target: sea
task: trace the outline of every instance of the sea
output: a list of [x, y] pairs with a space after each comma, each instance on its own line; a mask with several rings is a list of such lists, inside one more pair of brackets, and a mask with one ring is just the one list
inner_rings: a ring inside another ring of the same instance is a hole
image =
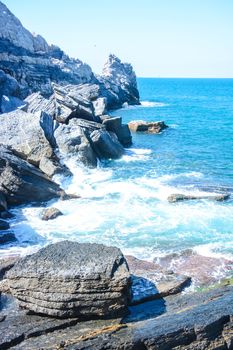
[[[141, 105], [135, 106], [124, 105], [121, 109], [112, 112], [112, 116], [121, 116], [124, 124], [133, 120], [156, 121], [163, 121], [168, 125], [167, 129], [159, 134], [133, 133], [133, 146], [125, 150], [125, 154], [120, 160], [111, 160], [99, 163], [97, 169], [88, 169], [78, 164], [71, 158], [63, 159], [72, 171], [74, 176], [55, 178], [68, 193], [77, 194], [82, 198], [65, 201], [53, 200], [46, 205], [58, 207], [64, 215], [47, 222], [40, 220], [42, 207], [29, 205], [11, 209], [15, 216], [11, 221], [11, 227], [19, 242], [1, 247], [0, 256], [6, 256], [18, 254], [24, 255], [31, 253], [47, 244], [67, 239], [80, 242], [93, 242], [120, 247], [124, 253], [151, 261], [156, 258], [190, 249], [201, 255], [233, 260], [233, 79], [212, 79], [138, 78]], [[230, 192], [231, 196], [228, 201], [218, 202], [206, 199], [169, 203], [167, 199], [170, 194], [211, 195]]]

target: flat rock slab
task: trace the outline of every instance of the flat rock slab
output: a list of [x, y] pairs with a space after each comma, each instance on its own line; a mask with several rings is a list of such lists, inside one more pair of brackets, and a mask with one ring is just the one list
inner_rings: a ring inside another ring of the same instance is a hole
[[224, 194], [208, 195], [195, 195], [177, 194], [172, 194], [167, 198], [168, 202], [173, 203], [185, 201], [190, 200], [207, 200], [220, 201], [218, 202], [224, 201], [230, 198], [230, 194], [228, 193], [222, 193]]
[[132, 283], [131, 290], [131, 305], [139, 304], [145, 301], [152, 300], [173, 294], [176, 294], [180, 292], [191, 283], [191, 278], [185, 275], [177, 274], [170, 270], [163, 269], [160, 265], [150, 262], [138, 259], [132, 256], [126, 256], [129, 267], [131, 274], [131, 279]]
[[121, 252], [118, 248], [105, 246], [98, 244], [81, 244], [74, 242], [65, 241], [50, 245], [36, 253], [19, 260], [7, 274], [8, 282], [11, 293], [19, 300], [20, 306], [36, 313], [59, 317], [99, 318], [104, 317], [109, 318], [118, 315], [126, 314], [127, 308], [129, 289], [129, 273], [127, 264]]
[[[124, 350], [152, 350], [177, 349], [181, 350], [206, 349], [232, 349], [233, 341], [232, 333], [233, 329], [232, 319], [233, 311], [233, 287], [212, 290], [208, 292], [169, 296], [164, 298], [165, 307], [161, 315], [155, 313], [158, 306], [159, 300], [148, 302], [142, 305], [141, 313], [147, 313], [148, 309], [155, 312], [149, 319], [143, 320], [139, 318], [134, 321], [132, 316], [124, 320], [117, 319], [113, 320], [84, 321], [80, 323], [77, 319], [58, 320], [49, 318], [23, 314], [13, 317], [8, 315], [0, 324], [0, 349], [29, 350], [37, 349], [52, 350], [56, 349], [75, 350], [103, 350], [107, 349]], [[131, 308], [133, 313], [133, 309], [139, 314], [138, 305]]]

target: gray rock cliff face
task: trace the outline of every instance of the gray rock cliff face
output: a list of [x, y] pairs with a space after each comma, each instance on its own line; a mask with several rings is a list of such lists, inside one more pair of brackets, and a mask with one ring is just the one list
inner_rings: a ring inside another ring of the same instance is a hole
[[50, 177], [65, 170], [57, 156], [61, 154], [70, 155], [82, 163], [89, 166], [97, 166], [97, 159], [119, 158], [124, 152], [123, 146], [131, 146], [131, 135], [127, 125], [122, 124], [121, 120], [110, 122], [108, 117], [108, 121], [104, 125], [102, 116], [110, 109], [119, 108], [126, 102], [130, 104], [139, 103], [139, 96], [137, 88], [136, 77], [131, 65], [123, 63], [115, 55], [110, 55], [103, 71], [103, 75], [99, 77], [95, 76], [90, 67], [79, 60], [68, 57], [61, 49], [53, 45], [49, 45], [44, 38], [31, 34], [0, 0], [0, 120], [1, 124], [0, 135], [0, 143], [6, 146], [10, 146], [13, 152], [37, 167]]
[[0, 190], [9, 205], [16, 205], [25, 203], [47, 201], [53, 198], [59, 197], [65, 194], [60, 187], [46, 176], [38, 169], [32, 165], [28, 164], [26, 161], [15, 155], [7, 148], [1, 145], [0, 146]]
[[31, 93], [39, 91], [45, 96], [49, 97], [54, 91], [52, 83], [63, 85], [81, 85], [81, 89], [83, 84], [89, 84], [88, 87], [85, 85], [83, 91], [83, 98], [90, 101], [95, 100], [94, 104], [97, 116], [104, 112], [107, 108], [117, 108], [126, 102], [132, 104], [139, 104], [139, 96], [137, 88], [136, 77], [131, 65], [126, 63], [122, 63], [116, 56], [110, 55], [108, 60], [105, 64], [102, 77], [96, 77], [89, 66], [78, 59], [71, 58], [63, 52], [60, 48], [53, 45], [48, 45], [45, 39], [38, 35], [31, 34], [1, 1], [0, 4], [0, 69], [17, 80], [20, 88], [20, 92], [18, 97], [24, 98]]
[[39, 166], [42, 157], [51, 157], [53, 153], [52, 147], [55, 143], [53, 121], [51, 117], [44, 112], [39, 111], [34, 114], [27, 113], [20, 110], [9, 113], [3, 114], [0, 117], [1, 128], [0, 129], [0, 139], [2, 144], [9, 146], [23, 158], [34, 165]]
[[61, 50], [57, 47], [53, 45], [49, 46], [44, 38], [32, 35], [28, 30], [23, 27], [21, 23], [8, 9], [4, 4], [0, 2], [0, 68], [11, 75], [18, 81], [22, 88], [21, 94], [24, 95], [38, 90], [47, 95], [52, 94], [52, 89], [51, 82], [63, 81], [64, 84], [77, 84], [91, 82], [93, 79], [93, 73], [90, 67], [79, 60], [70, 58]]
[[134, 104], [139, 104], [139, 93], [137, 87], [136, 75], [130, 63], [123, 63], [119, 58], [111, 54], [108, 59], [104, 66], [102, 76], [100, 77], [100, 81], [103, 85], [102, 86], [102, 94], [107, 97], [108, 105], [109, 109], [119, 106], [121, 107], [123, 103]]

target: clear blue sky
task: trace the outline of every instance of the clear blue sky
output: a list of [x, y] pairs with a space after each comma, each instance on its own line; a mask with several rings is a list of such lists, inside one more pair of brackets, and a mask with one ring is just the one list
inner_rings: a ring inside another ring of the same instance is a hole
[[114, 53], [123, 60], [132, 63], [138, 76], [161, 77], [233, 77], [233, 0], [96, 0], [2, 0], [15, 15], [19, 18], [26, 28], [45, 37], [48, 42], [56, 44], [73, 57], [77, 57], [89, 64], [95, 72], [99, 73], [109, 53]]

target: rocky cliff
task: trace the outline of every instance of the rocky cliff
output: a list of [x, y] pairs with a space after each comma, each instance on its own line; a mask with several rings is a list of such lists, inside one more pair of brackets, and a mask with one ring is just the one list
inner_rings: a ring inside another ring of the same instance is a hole
[[[123, 124], [121, 118], [113, 118], [107, 115], [108, 110], [121, 107], [124, 103], [135, 104], [139, 103], [139, 97], [136, 80], [136, 76], [131, 65], [123, 63], [115, 55], [110, 55], [108, 60], [104, 67], [102, 76], [96, 76], [88, 65], [77, 59], [70, 58], [59, 48], [53, 45], [48, 45], [45, 39], [40, 36], [31, 34], [1, 1], [0, 4], [0, 146], [13, 153], [12, 157], [17, 157], [17, 162], [31, 166], [36, 167], [40, 175], [47, 174], [45, 185], [51, 186], [50, 178], [57, 173], [70, 174], [69, 170], [64, 165], [64, 158], [71, 157], [78, 162], [91, 167], [97, 166], [98, 160], [119, 158], [124, 154], [124, 147], [131, 146], [132, 140], [128, 126]], [[0, 192], [8, 204], [21, 204], [16, 194], [23, 191], [25, 187], [23, 171], [17, 168], [17, 187], [14, 191], [5, 171], [0, 172]], [[6, 152], [2, 152], [0, 162], [8, 164]], [[34, 181], [30, 187], [36, 192]], [[22, 202], [27, 202], [25, 197]], [[28, 203], [32, 200], [28, 197]]]
[[[95, 100], [100, 97], [105, 98], [101, 102], [105, 107], [114, 108], [119, 107], [125, 102], [133, 104], [139, 103], [139, 96], [136, 83], [136, 77], [131, 65], [122, 63], [116, 56], [111, 54], [103, 70], [103, 76], [96, 77], [89, 66], [78, 59], [71, 58], [67, 55], [58, 47], [53, 45], [49, 45], [43, 37], [31, 34], [1, 1], [0, 4], [0, 70], [2, 70], [0, 77], [0, 90], [2, 90], [3, 81], [6, 84], [10, 77], [16, 79], [17, 91], [10, 91], [10, 96], [24, 98], [31, 93], [39, 91], [46, 97], [51, 96], [54, 92], [52, 82], [64, 86], [69, 84], [76, 85], [94, 84], [98, 86], [99, 90]], [[3, 75], [3, 72], [9, 75], [7, 77]]]

